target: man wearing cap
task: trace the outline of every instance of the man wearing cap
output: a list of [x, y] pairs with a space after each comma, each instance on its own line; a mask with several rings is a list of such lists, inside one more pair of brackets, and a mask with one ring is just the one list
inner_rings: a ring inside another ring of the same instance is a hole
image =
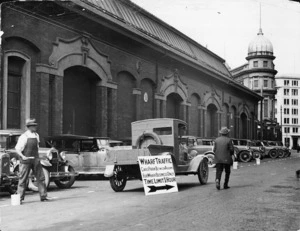
[[216, 139], [214, 143], [214, 148], [213, 150], [215, 154], [216, 172], [216, 187], [219, 191], [220, 189], [220, 185], [223, 169], [225, 169], [225, 174], [224, 189], [229, 189], [230, 187], [228, 186], [231, 169], [231, 166], [233, 162], [232, 156], [234, 153], [234, 147], [232, 141], [228, 136], [228, 135], [230, 131], [227, 127], [222, 127], [220, 131], [221, 136]]
[[23, 201], [25, 196], [26, 184], [31, 169], [37, 180], [40, 197], [41, 201], [48, 201], [47, 193], [45, 183], [44, 181], [45, 179], [43, 172], [41, 163], [40, 163], [38, 150], [39, 148], [39, 136], [36, 131], [37, 131], [37, 124], [35, 119], [27, 119], [26, 122], [27, 131], [20, 136], [17, 143], [15, 148], [17, 153], [20, 157], [20, 168], [18, 188], [18, 192], [20, 195], [21, 202]]

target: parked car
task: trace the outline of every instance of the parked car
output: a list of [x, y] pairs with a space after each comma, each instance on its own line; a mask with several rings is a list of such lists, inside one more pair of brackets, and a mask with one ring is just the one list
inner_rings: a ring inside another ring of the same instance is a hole
[[[67, 134], [63, 134], [58, 136], [46, 137], [46, 142], [48, 145], [48, 147], [54, 146], [58, 151], [62, 153], [66, 156], [66, 160], [74, 167], [75, 171], [79, 173], [79, 175], [104, 174], [105, 168], [104, 160], [106, 156], [106, 151], [114, 149], [128, 149], [128, 147], [123, 146], [123, 141], [111, 140], [106, 137], [95, 137], [83, 136]], [[130, 145], [130, 149], [132, 148]]]
[[268, 156], [273, 159], [279, 158], [277, 157], [282, 154], [283, 150], [281, 148], [277, 147], [275, 143], [267, 141], [261, 141], [261, 143], [264, 148], [265, 152], [265, 156]]
[[236, 155], [239, 161], [246, 163], [246, 162], [250, 162], [253, 158], [252, 153], [250, 147], [251, 140], [239, 139], [232, 139], [233, 142], [235, 155]]
[[[76, 174], [73, 168], [65, 159], [63, 153], [59, 154], [55, 148], [51, 147], [52, 148], [39, 148], [39, 155], [40, 161], [42, 165], [45, 178], [45, 183], [47, 188], [52, 180], [60, 188], [70, 188], [74, 183]], [[2, 148], [4, 152], [8, 154], [11, 162], [11, 171], [18, 175], [19, 169], [19, 157], [15, 150], [15, 146], [20, 136], [24, 131], [20, 130], [0, 130], [0, 143]], [[32, 174], [28, 183], [36, 188], [32, 188], [32, 190], [36, 191], [37, 187], [35, 178]]]
[[186, 143], [190, 153], [192, 150], [196, 150], [198, 154], [203, 154], [208, 157], [209, 163], [208, 162], [209, 167], [215, 167], [214, 159], [215, 157], [213, 150], [213, 139], [208, 139], [192, 136], [183, 136], [179, 139], [181, 139], [181, 142]]
[[287, 157], [291, 155], [291, 153], [290, 149], [283, 145], [284, 144], [280, 141], [268, 141], [268, 143], [270, 146], [274, 146], [277, 147], [278, 155], [279, 158]]
[[209, 170], [208, 163], [208, 158], [204, 155], [199, 153], [195, 150], [189, 150], [188, 147], [180, 142], [186, 130], [187, 124], [183, 121], [176, 119], [161, 118], [157, 119], [151, 119], [133, 122], [132, 125], [132, 141], [135, 147], [131, 150], [112, 150], [108, 152], [105, 161], [106, 167], [104, 175], [109, 178], [112, 189], [117, 192], [123, 191], [126, 185], [128, 179], [141, 179], [141, 174], [138, 162], [138, 156], [150, 156], [167, 155], [171, 156], [175, 173], [177, 175], [186, 175], [190, 174], [197, 175], [201, 184], [206, 184], [208, 179]]

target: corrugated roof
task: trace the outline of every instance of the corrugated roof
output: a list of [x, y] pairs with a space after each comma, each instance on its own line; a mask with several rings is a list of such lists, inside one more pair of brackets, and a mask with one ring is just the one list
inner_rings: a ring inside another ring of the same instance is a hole
[[[212, 69], [228, 77], [232, 76], [224, 64], [224, 60], [172, 27], [167, 24], [135, 4], [128, 0], [80, 0], [81, 2], [93, 7], [100, 11], [120, 20], [146, 35], [160, 42], [164, 48], [166, 44], [170, 48], [179, 51], [183, 55], [189, 56], [189, 59], [193, 59], [197, 63], [209, 69]], [[79, 1], [73, 0], [74, 4]]]

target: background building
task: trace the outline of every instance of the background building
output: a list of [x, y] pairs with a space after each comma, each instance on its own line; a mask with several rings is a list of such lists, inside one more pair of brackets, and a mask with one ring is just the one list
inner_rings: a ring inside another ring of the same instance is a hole
[[131, 122], [142, 119], [166, 117], [179, 118], [188, 122], [188, 134], [205, 137], [217, 137], [220, 126], [229, 126], [233, 137], [255, 138], [257, 133], [257, 104], [261, 97], [247, 88], [235, 82], [224, 64], [224, 60], [212, 52], [138, 6], [127, 0], [73, 1], [9, 2], [1, 4], [1, 27], [4, 32], [2, 46], [1, 94], [3, 98], [1, 102], [1, 128], [24, 128], [24, 122], [27, 117], [36, 117], [40, 123], [39, 132], [44, 136], [67, 133], [96, 136], [107, 136], [113, 138], [124, 139], [131, 136]]
[[[278, 135], [279, 127], [276, 121], [274, 108], [276, 91], [275, 84], [275, 76], [277, 73], [273, 61], [275, 57], [273, 53], [273, 47], [271, 42], [264, 36], [261, 27], [256, 37], [251, 41], [248, 47], [248, 56], [246, 57], [247, 63], [241, 66], [231, 70], [234, 79], [241, 84], [252, 90], [263, 97], [263, 101], [259, 102], [258, 111], [258, 120], [264, 123], [258, 125], [263, 127], [263, 134], [260, 134], [259, 137], [268, 140], [278, 139]], [[259, 132], [261, 131], [259, 128]]]
[[291, 148], [296, 148], [300, 143], [300, 123], [299, 118], [300, 104], [300, 75], [290, 74], [288, 75], [284, 75], [276, 76], [276, 86], [277, 90], [275, 111], [277, 120], [282, 126], [282, 142]]

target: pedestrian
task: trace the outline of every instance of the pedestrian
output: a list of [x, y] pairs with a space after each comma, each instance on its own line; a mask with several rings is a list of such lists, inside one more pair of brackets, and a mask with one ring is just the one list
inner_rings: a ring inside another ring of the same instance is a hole
[[15, 149], [20, 158], [20, 167], [18, 188], [18, 192], [20, 195], [21, 204], [25, 197], [26, 183], [31, 169], [36, 178], [40, 195], [40, 201], [47, 201], [51, 199], [47, 196], [47, 192], [45, 184], [45, 177], [43, 173], [42, 166], [39, 159], [39, 155], [38, 151], [39, 147], [39, 136], [37, 133], [37, 128], [38, 124], [37, 124], [35, 119], [27, 119], [26, 122], [27, 131], [20, 136], [16, 145]]
[[231, 169], [231, 166], [233, 163], [232, 155], [234, 154], [234, 148], [232, 140], [228, 137], [228, 135], [230, 131], [227, 127], [222, 127], [220, 131], [221, 136], [216, 139], [214, 143], [214, 147], [213, 150], [215, 154], [216, 172], [216, 187], [219, 191], [220, 189], [220, 185], [223, 169], [225, 169], [224, 189], [229, 189], [230, 187], [228, 186]]

